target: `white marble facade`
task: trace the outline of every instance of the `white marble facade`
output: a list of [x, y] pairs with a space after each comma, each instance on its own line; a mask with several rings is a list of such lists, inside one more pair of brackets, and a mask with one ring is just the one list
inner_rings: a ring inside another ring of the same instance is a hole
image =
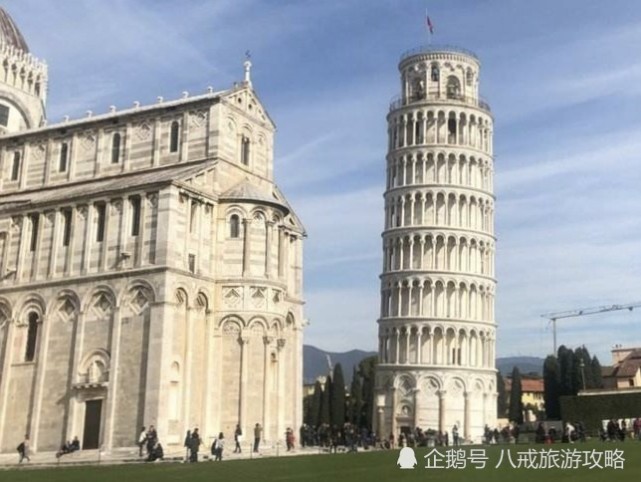
[[381, 315], [379, 321], [379, 363], [377, 373], [377, 393], [374, 419], [380, 434], [386, 436], [417, 427], [450, 432], [455, 424], [465, 439], [479, 441], [486, 423], [492, 428], [496, 421], [496, 394], [494, 298], [495, 294], [494, 261], [495, 248], [492, 139], [493, 121], [489, 106], [478, 95], [480, 63], [476, 56], [461, 49], [428, 47], [405, 53], [400, 60], [401, 94], [392, 101], [387, 119], [389, 128], [383, 245], [384, 259], [381, 280]]
[[101, 447], [107, 450], [134, 446], [140, 426], [154, 424], [164, 445], [181, 445], [186, 431], [197, 426], [207, 442], [222, 430], [230, 439], [238, 422], [247, 434], [256, 423], [263, 424], [265, 440], [283, 438], [286, 428], [302, 424], [302, 331], [303, 327], [302, 274], [304, 228], [273, 180], [273, 144], [275, 127], [252, 88], [249, 61], [245, 65], [245, 79], [229, 89], [150, 104], [50, 125], [45, 122], [46, 67], [28, 53], [27, 45], [5, 10], [1, 10], [0, 53], [5, 65], [0, 83], [0, 450], [11, 452], [27, 432], [36, 451], [54, 450], [76, 434], [86, 448]]

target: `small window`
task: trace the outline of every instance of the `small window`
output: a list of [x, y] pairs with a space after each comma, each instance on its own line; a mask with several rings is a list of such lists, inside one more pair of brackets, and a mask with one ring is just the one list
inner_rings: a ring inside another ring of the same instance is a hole
[[111, 163], [116, 164], [120, 162], [121, 136], [120, 133], [114, 133], [112, 140], [112, 144]]
[[195, 254], [189, 254], [188, 259], [188, 268], [191, 273], [195, 273], [196, 258]]
[[65, 247], [69, 246], [70, 242], [71, 233], [72, 213], [71, 209], [66, 209], [62, 211], [63, 219], [63, 234], [62, 245]]
[[241, 163], [244, 165], [248, 166], [250, 161], [250, 141], [248, 137], [244, 136], [242, 136], [241, 147]]
[[60, 149], [59, 168], [59, 172], [66, 172], [67, 170], [68, 158], [68, 143], [64, 142], [61, 145]]
[[239, 238], [240, 224], [239, 216], [235, 214], [230, 217], [230, 237], [233, 238]]
[[449, 76], [447, 80], [447, 84], [446, 88], [447, 96], [448, 98], [457, 99], [461, 97], [461, 85], [459, 79], [455, 76]]
[[103, 203], [99, 203], [95, 205], [97, 217], [96, 242], [101, 242], [104, 240], [105, 228], [105, 223], [106, 205]]
[[28, 316], [28, 327], [26, 348], [25, 355], [25, 361], [30, 362], [34, 361], [36, 352], [37, 339], [38, 333], [38, 323], [39, 317], [37, 313], [31, 312]]
[[141, 213], [141, 200], [140, 196], [131, 196], [129, 199], [131, 206], [132, 211], [131, 226], [131, 236], [138, 236], [140, 231]]
[[12, 181], [17, 181], [19, 177], [20, 171], [20, 153], [16, 151], [15, 153], [14, 151], [13, 161], [12, 165], [11, 178]]
[[38, 235], [39, 223], [39, 215], [37, 214], [30, 215], [31, 224], [31, 228], [30, 251], [35, 253], [37, 246]]
[[0, 105], [0, 125], [4, 126], [8, 126], [9, 114], [9, 107], [5, 105]]
[[178, 121], [174, 121], [171, 123], [170, 136], [170, 152], [173, 153], [178, 152], [179, 140], [179, 125]]

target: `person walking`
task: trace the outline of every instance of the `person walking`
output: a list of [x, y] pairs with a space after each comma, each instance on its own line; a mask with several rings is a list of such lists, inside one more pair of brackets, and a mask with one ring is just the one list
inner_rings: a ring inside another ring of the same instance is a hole
[[187, 430], [185, 439], [184, 440], [184, 446], [186, 453], [185, 458], [185, 462], [189, 461], [190, 460], [190, 456], [191, 436], [191, 431]]
[[253, 451], [254, 453], [258, 453], [263, 429], [260, 423], [256, 423], [254, 430], [254, 444]]
[[143, 447], [145, 446], [147, 438], [147, 434], [146, 427], [143, 426], [141, 430], [140, 434], [138, 438], [139, 453], [139, 457], [143, 457]]
[[18, 445], [17, 450], [20, 456], [19, 461], [19, 463], [22, 463], [25, 458], [30, 463], [30, 459], [29, 455], [30, 451], [30, 446], [29, 437], [30, 436], [26, 435], [23, 441]]
[[234, 453], [240, 453], [242, 452], [240, 442], [241, 444], [242, 438], [242, 431], [240, 427], [240, 424], [237, 424], [236, 428], [234, 433], [235, 447]]
[[222, 461], [222, 457], [224, 446], [224, 436], [222, 432], [220, 432], [218, 438], [214, 440], [213, 444], [212, 445], [212, 453], [215, 457], [214, 460], [217, 461]]
[[198, 428], [196, 428], [191, 432], [190, 455], [190, 463], [194, 463], [198, 462], [198, 452], [202, 441], [199, 434]]

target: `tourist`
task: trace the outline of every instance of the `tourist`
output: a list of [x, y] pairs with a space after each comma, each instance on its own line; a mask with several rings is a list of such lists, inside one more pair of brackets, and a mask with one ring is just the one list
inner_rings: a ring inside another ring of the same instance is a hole
[[25, 459], [29, 462], [30, 462], [29, 451], [30, 453], [29, 441], [29, 437], [30, 436], [26, 435], [23, 441], [18, 445], [17, 450], [20, 456], [19, 461], [20, 464]]
[[164, 459], [164, 450], [160, 442], [158, 441], [157, 440], [148, 456], [147, 461], [152, 462], [158, 461]]
[[142, 457], [143, 453], [143, 447], [144, 447], [147, 440], [147, 434], [146, 427], [143, 426], [141, 430], [140, 434], [138, 438], [139, 453], [139, 457]]
[[292, 429], [288, 427], [286, 430], [285, 434], [287, 451], [293, 450], [294, 446], [294, 434]]
[[234, 433], [235, 447], [234, 453], [240, 453], [242, 452], [240, 442], [241, 444], [242, 438], [242, 431], [239, 423], [237, 425]]
[[189, 459], [190, 455], [191, 435], [191, 431], [187, 430], [185, 439], [184, 440], [184, 447], [186, 452], [185, 455], [185, 462], [190, 460]]
[[194, 463], [198, 462], [198, 454], [199, 448], [202, 443], [199, 433], [198, 428], [195, 428], [191, 434], [191, 438], [189, 447], [190, 451], [190, 463]]
[[254, 453], [258, 453], [260, 441], [261, 441], [262, 427], [260, 423], [256, 423], [254, 430], [254, 444], [253, 451]]
[[453, 446], [459, 446], [460, 444], [459, 437], [458, 426], [455, 424], [452, 429], [452, 434]]
[[213, 455], [215, 456], [215, 461], [222, 461], [222, 457], [224, 446], [224, 436], [222, 432], [220, 432], [218, 438], [214, 440], [211, 450]]
[[151, 424], [147, 433], [147, 437], [146, 441], [147, 447], [147, 452], [149, 455], [152, 451], [155, 445], [158, 440], [158, 436], [155, 427]]
[[72, 452], [80, 450], [80, 444], [79, 440], [77, 436], [74, 436], [74, 438], [71, 443], [70, 447], [70, 451]]

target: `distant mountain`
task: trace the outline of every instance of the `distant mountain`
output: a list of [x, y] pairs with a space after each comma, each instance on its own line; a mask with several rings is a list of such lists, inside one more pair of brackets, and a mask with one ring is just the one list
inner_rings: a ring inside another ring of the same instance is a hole
[[[353, 350], [341, 353], [335, 352], [327, 352], [310, 345], [304, 345], [303, 349], [304, 373], [304, 383], [313, 383], [317, 377], [327, 375], [328, 371], [328, 364], [326, 355], [330, 356], [332, 365], [341, 364], [345, 378], [346, 384], [350, 385], [354, 366], [366, 357], [378, 355], [376, 351]], [[544, 359], [539, 357], [523, 356], [513, 357], [498, 358], [496, 361], [496, 366], [503, 375], [510, 375], [514, 366], [517, 366], [522, 374], [535, 373], [542, 376], [542, 371]]]
[[328, 371], [328, 364], [326, 355], [330, 356], [332, 365], [341, 364], [345, 378], [346, 384], [350, 384], [352, 379], [353, 367], [357, 365], [362, 360], [370, 356], [375, 356], [377, 352], [369, 352], [361, 350], [353, 350], [346, 352], [339, 353], [335, 352], [327, 352], [310, 345], [304, 345], [303, 350], [304, 374], [304, 383], [313, 383], [317, 377], [327, 375]]
[[535, 373], [539, 375], [542, 375], [544, 359], [539, 357], [525, 356], [521, 356], [517, 357], [513, 357], [497, 358], [496, 363], [497, 369], [504, 375], [510, 375], [514, 366], [517, 366], [521, 374]]

